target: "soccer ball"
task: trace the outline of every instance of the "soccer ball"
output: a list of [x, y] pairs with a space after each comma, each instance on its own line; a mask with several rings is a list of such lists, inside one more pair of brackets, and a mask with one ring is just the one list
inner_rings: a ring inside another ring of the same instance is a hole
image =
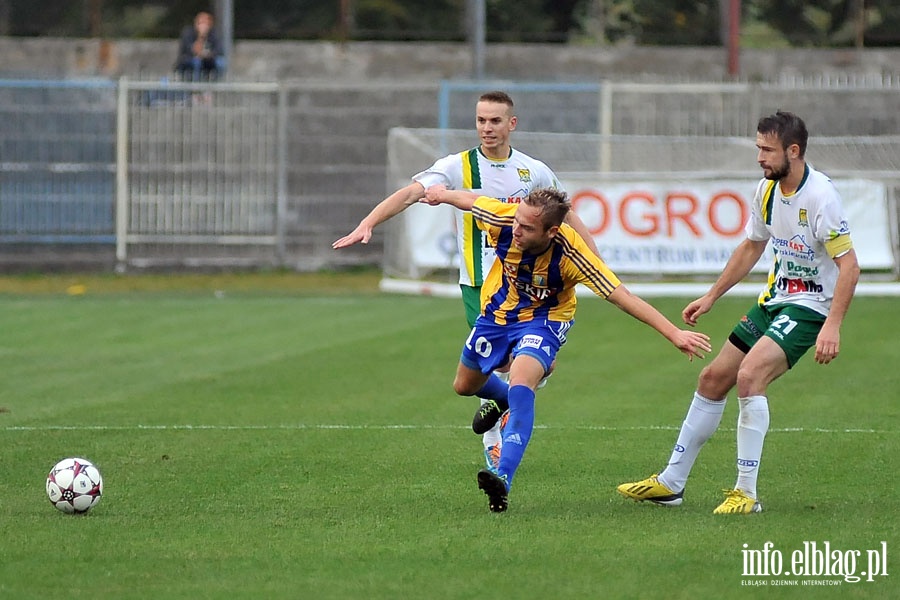
[[82, 514], [86, 513], [100, 502], [103, 489], [103, 481], [99, 470], [88, 460], [81, 458], [66, 458], [57, 463], [49, 472], [46, 483], [46, 492], [51, 503], [59, 510], [68, 514]]

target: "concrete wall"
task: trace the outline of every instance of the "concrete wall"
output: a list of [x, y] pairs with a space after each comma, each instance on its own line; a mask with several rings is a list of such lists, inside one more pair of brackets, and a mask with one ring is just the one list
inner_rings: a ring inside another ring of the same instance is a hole
[[[248, 41], [237, 40], [229, 74], [239, 80], [270, 81], [280, 79], [374, 80], [393, 79], [433, 80], [469, 78], [473, 72], [470, 46], [461, 43], [309, 42]], [[727, 79], [727, 54], [723, 48], [540, 45], [490, 44], [485, 53], [485, 73], [486, 77], [530, 81], [593, 81], [605, 78], [630, 79], [658, 76], [718, 80]], [[155, 78], [170, 74], [177, 50], [177, 40], [116, 40], [0, 37], [0, 77], [128, 77]], [[741, 78], [751, 80], [773, 80], [783, 76], [851, 74], [878, 76], [900, 73], [900, 48], [892, 49], [790, 50], [743, 50], [740, 57]]]
[[[287, 214], [285, 222], [292, 268], [306, 269], [347, 264], [377, 264], [381, 261], [385, 231], [379, 227], [371, 244], [333, 253], [329, 243], [351, 230], [366, 212], [391, 190], [384, 187], [386, 137], [391, 126], [437, 127], [439, 79], [469, 79], [472, 59], [466, 44], [358, 43], [350, 44], [238, 41], [229, 75], [238, 80], [288, 82]], [[638, 80], [660, 76], [688, 79], [725, 80], [726, 55], [722, 49], [491, 45], [487, 52], [486, 75], [492, 78], [529, 82], [580, 82], [607, 79]], [[171, 73], [177, 46], [174, 40], [107, 41], [86, 39], [0, 38], [0, 78], [140, 78], [154, 81]], [[900, 53], [900, 49], [855, 51], [747, 51], [742, 55], [743, 77], [752, 80], [773, 80], [783, 76], [853, 74], [879, 77], [890, 74], [900, 81]], [[818, 135], [863, 135], [898, 131], [897, 89], [886, 87], [876, 93], [821, 97], [802, 113]], [[560, 111], [560, 98], [551, 94], [516, 92], [522, 131], [595, 131], [597, 107], [584, 110], [569, 102]], [[93, 262], [106, 269], [114, 262], [109, 247], [0, 245], [0, 264], [5, 268], [53, 265], [57, 268], [84, 268]], [[19, 145], [0, 147], [0, 159], [28, 160], [22, 150], [28, 138], [19, 131]], [[83, 119], [67, 107], [61, 110], [70, 126], [56, 125], [55, 131], [82, 131]], [[18, 123], [18, 111], [27, 113], [34, 105], [19, 99], [9, 102], [7, 123]], [[79, 104], [108, 112], [107, 121], [113, 124], [113, 89], [107, 89], [108, 102]], [[461, 119], [450, 126], [470, 128], [471, 104], [466, 104]], [[227, 124], [229, 96], [215, 113]], [[668, 106], [663, 98], [655, 100], [655, 114]], [[560, 118], [567, 119], [567, 128], [550, 128]], [[49, 127], [56, 122], [41, 114], [42, 123]], [[160, 121], [159, 130], [180, 130]], [[210, 107], [197, 106], [198, 113], [207, 114]], [[684, 109], [674, 108], [684, 121]]]

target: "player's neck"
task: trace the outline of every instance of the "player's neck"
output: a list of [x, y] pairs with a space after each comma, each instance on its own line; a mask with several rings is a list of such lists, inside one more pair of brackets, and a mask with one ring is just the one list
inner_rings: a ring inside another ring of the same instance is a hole
[[790, 174], [786, 177], [781, 179], [779, 183], [781, 193], [786, 196], [794, 194], [798, 189], [802, 182], [806, 171], [806, 165], [805, 161], [797, 161], [792, 165]]
[[483, 144], [479, 147], [481, 152], [486, 158], [493, 160], [505, 160], [510, 157], [512, 150], [509, 144], [490, 149], [485, 148]]

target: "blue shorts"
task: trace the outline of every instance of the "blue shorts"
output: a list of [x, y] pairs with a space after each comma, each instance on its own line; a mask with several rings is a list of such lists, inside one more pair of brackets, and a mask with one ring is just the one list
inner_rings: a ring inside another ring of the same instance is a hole
[[479, 316], [465, 344], [460, 359], [461, 363], [467, 367], [487, 374], [507, 364], [510, 359], [522, 354], [532, 356], [542, 364], [547, 373], [559, 350], [566, 340], [566, 334], [575, 321], [561, 322], [557, 321], [539, 320], [503, 325], [498, 325], [483, 316]]

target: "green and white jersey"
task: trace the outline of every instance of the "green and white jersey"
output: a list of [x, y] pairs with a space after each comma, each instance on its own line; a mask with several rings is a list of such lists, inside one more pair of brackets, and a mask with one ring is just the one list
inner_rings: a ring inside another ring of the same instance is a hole
[[[509, 157], [504, 160], [489, 159], [476, 147], [438, 160], [428, 169], [412, 177], [426, 188], [433, 185], [444, 184], [448, 189], [467, 190], [508, 203], [519, 203], [532, 189], [548, 187], [562, 188], [553, 171], [542, 162], [511, 148]], [[494, 251], [486, 241], [485, 233], [477, 228], [470, 212], [454, 209], [456, 213], [457, 242], [460, 259], [460, 284], [477, 287], [481, 286], [495, 259]]]
[[844, 214], [840, 196], [833, 183], [826, 175], [807, 166], [801, 184], [793, 194], [785, 197], [776, 181], [762, 179], [758, 185], [751, 208], [751, 215], [745, 230], [749, 239], [758, 241], [771, 240], [773, 259], [766, 288], [759, 297], [760, 305], [793, 304], [803, 306], [825, 316], [829, 313], [839, 270], [833, 259], [847, 253], [852, 247], [849, 226]]

